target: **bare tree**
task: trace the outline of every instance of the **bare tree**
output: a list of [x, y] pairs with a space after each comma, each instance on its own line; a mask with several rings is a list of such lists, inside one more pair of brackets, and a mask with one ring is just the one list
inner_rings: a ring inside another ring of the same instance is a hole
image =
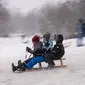
[[8, 25], [9, 19], [9, 13], [7, 9], [5, 8], [5, 4], [2, 3], [2, 0], [0, 0], [0, 34], [6, 34], [8, 31], [9, 23]]
[[[43, 18], [41, 19], [42, 23], [41, 21], [42, 26], [41, 31], [43, 30], [43, 32], [47, 31], [47, 30], [51, 32], [53, 32], [56, 30], [56, 33], [61, 33], [66, 36], [65, 37], [65, 38], [74, 37], [75, 37], [75, 34], [74, 34], [76, 30], [76, 22], [78, 18], [79, 18], [81, 14], [80, 7], [81, 9], [82, 10], [83, 10], [79, 1], [67, 1], [67, 2], [60, 4], [57, 6], [53, 4], [52, 6], [52, 4], [48, 4], [43, 7], [42, 8], [40, 12], [43, 14]], [[84, 16], [84, 14], [82, 11], [83, 14]], [[51, 31], [50, 30], [51, 28]]]

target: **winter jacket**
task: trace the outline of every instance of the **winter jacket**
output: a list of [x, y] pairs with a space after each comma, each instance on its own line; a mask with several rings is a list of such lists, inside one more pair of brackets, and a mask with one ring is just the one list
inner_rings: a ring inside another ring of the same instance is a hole
[[[30, 53], [33, 54], [33, 58], [34, 57], [42, 55], [42, 47], [43, 45], [41, 41], [39, 41], [34, 47], [34, 49], [32, 51], [30, 48], [26, 50]], [[28, 47], [27, 46], [27, 48], [28, 48]], [[29, 51], [29, 49], [30, 49], [30, 50]]]
[[46, 53], [44, 57], [45, 57], [45, 61], [48, 62], [52, 60], [54, 60], [61, 59], [63, 56], [65, 52], [64, 47], [62, 43], [56, 43], [51, 51]]
[[78, 38], [82, 38], [84, 35], [84, 23], [82, 21], [80, 24], [79, 22], [77, 26]]
[[53, 48], [53, 41], [50, 39], [48, 42], [44, 41], [43, 42], [43, 48], [48, 47], [51, 49]]
[[61, 53], [63, 51], [64, 53], [64, 47], [62, 43], [56, 43], [58, 44], [54, 45], [52, 52], [54, 52], [56, 54]]

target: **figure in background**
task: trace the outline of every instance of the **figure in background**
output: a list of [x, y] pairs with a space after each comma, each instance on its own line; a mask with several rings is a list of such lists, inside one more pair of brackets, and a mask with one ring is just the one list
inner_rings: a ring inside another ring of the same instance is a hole
[[77, 28], [76, 27], [77, 33], [77, 46], [83, 46], [83, 40], [85, 27], [83, 19], [80, 18], [78, 21]]

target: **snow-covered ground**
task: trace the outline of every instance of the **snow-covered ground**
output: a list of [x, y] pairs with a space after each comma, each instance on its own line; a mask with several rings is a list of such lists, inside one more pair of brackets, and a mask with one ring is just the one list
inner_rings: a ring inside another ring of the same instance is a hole
[[[76, 39], [72, 39], [64, 41], [64, 43], [67, 42], [72, 42], [72, 45], [69, 47], [65, 48], [66, 52], [64, 56], [66, 59], [66, 61], [64, 61], [64, 64], [67, 64], [67, 67], [65, 68], [59, 68], [48, 70], [32, 71], [28, 71], [27, 73], [27, 71], [23, 73], [13, 73], [11, 70], [11, 63], [13, 62], [17, 63], [17, 60], [21, 59], [23, 62], [25, 59], [25, 52], [26, 54], [25, 50], [26, 46], [32, 47], [31, 42], [30, 42], [26, 44], [27, 43], [21, 43], [23, 42], [21, 38], [0, 38], [0, 85], [85, 85], [85, 46], [80, 47], [76, 47]], [[59, 62], [57, 61], [55, 62], [59, 64]], [[85, 44], [85, 40], [84, 38], [84, 42]], [[43, 66], [45, 65], [43, 62]], [[29, 54], [28, 55], [29, 57]]]

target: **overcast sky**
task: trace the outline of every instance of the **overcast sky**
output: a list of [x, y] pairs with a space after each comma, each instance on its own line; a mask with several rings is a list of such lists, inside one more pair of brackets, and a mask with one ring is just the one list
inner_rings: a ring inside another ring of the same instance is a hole
[[[39, 8], [44, 4], [50, 1], [51, 2], [52, 1], [53, 2], [57, 1], [56, 2], [60, 1], [58, 2], [62, 1], [66, 1], [64, 0], [4, 0], [7, 1], [8, 5], [9, 8], [13, 11], [19, 11], [20, 8], [21, 12], [25, 12], [25, 13], [33, 9], [34, 8]], [[16, 9], [17, 8], [19, 9]]]

